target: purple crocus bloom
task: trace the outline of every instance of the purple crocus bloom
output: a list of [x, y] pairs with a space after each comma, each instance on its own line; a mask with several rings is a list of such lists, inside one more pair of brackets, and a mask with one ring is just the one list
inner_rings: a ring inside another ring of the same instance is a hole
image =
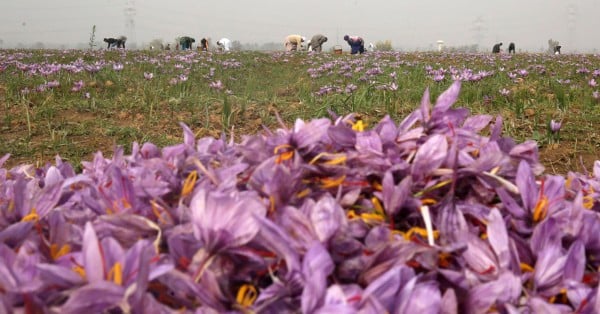
[[600, 100], [600, 92], [598, 91], [593, 91], [592, 93], [592, 97], [596, 100]]
[[219, 80], [209, 83], [209, 87], [214, 89], [220, 91], [224, 89], [224, 87], [223, 83]]
[[592, 87], [597, 87], [598, 85], [598, 84], [594, 78], [592, 78], [588, 83], [589, 86]]
[[211, 251], [216, 250], [218, 251], [233, 247], [237, 247], [246, 244], [254, 238], [259, 230], [259, 225], [253, 217], [255, 216], [262, 217], [266, 215], [266, 206], [260, 201], [255, 193], [247, 192], [230, 192], [208, 191], [204, 189], [199, 189], [191, 200], [190, 205], [193, 227], [194, 236], [203, 242], [207, 250]]
[[114, 63], [113, 66], [113, 70], [115, 71], [119, 71], [123, 70], [124, 66], [123, 64], [119, 63]]
[[154, 74], [150, 72], [144, 72], [143, 74], [145, 79], [147, 80], [151, 80], [154, 76]]
[[81, 80], [74, 82], [71, 91], [76, 92], [80, 91], [85, 85], [85, 83]]
[[510, 94], [510, 90], [508, 90], [505, 88], [504, 88], [499, 91], [502, 96], [509, 96]]
[[563, 122], [552, 120], [550, 122], [550, 129], [552, 133], [558, 133], [560, 130]]

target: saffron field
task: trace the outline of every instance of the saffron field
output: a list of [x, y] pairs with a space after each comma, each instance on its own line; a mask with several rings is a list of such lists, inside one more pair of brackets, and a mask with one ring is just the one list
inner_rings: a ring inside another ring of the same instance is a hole
[[1, 136], [0, 143], [0, 313], [513, 313], [600, 313], [600, 214], [600, 163], [597, 159], [600, 59], [593, 55], [395, 53], [371, 53], [359, 56], [297, 53], [217, 53], [142, 51], [4, 51], [0, 51]]
[[[474, 113], [502, 115], [505, 120], [504, 132], [519, 141], [536, 140], [542, 152], [541, 160], [549, 172], [565, 174], [569, 170], [583, 170], [581, 160], [588, 169], [595, 158], [600, 139], [596, 126], [600, 113], [597, 109], [600, 98], [597, 80], [600, 75], [600, 60], [596, 55], [566, 55], [524, 54], [514, 55], [415, 53], [373, 53], [362, 56], [340, 56], [326, 53], [312, 55], [275, 53], [269, 54], [246, 52], [222, 54], [217, 53], [132, 51], [27, 51], [5, 50], [0, 52], [0, 79], [1, 125], [0, 153], [12, 153], [8, 165], [27, 162], [40, 165], [53, 160], [56, 154], [76, 165], [96, 151], [112, 152], [115, 145], [121, 145], [128, 151], [133, 141], [148, 141], [161, 145], [177, 143], [182, 137], [178, 122], [185, 122], [198, 135], [220, 136], [222, 132], [236, 136], [260, 131], [262, 126], [277, 127], [276, 113], [289, 125], [297, 118], [329, 117], [329, 110], [339, 114], [356, 112], [370, 125], [387, 115], [396, 120], [401, 119], [419, 105], [423, 92], [427, 87], [435, 97], [455, 79], [463, 80], [458, 106], [468, 108]], [[562, 123], [559, 134], [548, 133], [551, 119]]]

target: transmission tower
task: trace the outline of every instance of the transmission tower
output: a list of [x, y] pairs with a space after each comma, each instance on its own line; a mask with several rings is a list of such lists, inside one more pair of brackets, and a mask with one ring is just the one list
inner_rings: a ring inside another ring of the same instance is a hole
[[474, 21], [471, 30], [473, 33], [473, 37], [478, 47], [478, 49], [482, 49], [483, 47], [483, 41], [485, 37], [485, 32], [487, 31], [487, 27], [485, 26], [485, 22], [482, 16], [478, 16]]
[[569, 49], [573, 51], [577, 44], [576, 35], [577, 10], [577, 5], [573, 2], [567, 6], [567, 21], [568, 39], [568, 43], [571, 48]]
[[127, 42], [131, 43], [131, 47], [135, 47], [136, 43], [135, 19], [136, 13], [135, 0], [127, 0], [125, 3], [124, 13], [125, 19], [125, 23], [126, 35], [128, 39]]

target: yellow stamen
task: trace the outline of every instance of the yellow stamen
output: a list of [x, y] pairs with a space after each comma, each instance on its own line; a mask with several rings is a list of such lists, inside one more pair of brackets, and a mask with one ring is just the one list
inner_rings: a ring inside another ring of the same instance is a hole
[[[428, 237], [428, 233], [426, 229], [424, 228], [418, 227], [414, 227], [410, 229], [407, 232], [402, 234], [403, 236], [406, 240], [410, 240], [414, 234], [417, 234], [424, 238]], [[433, 238], [438, 240], [439, 236], [439, 231], [434, 229], [433, 234]]]
[[347, 218], [350, 219], [355, 219], [360, 217], [355, 213], [355, 211], [354, 210], [349, 210], [347, 213]]
[[23, 217], [21, 221], [24, 222], [28, 222], [32, 221], [36, 222], [39, 220], [39, 216], [38, 215], [35, 207], [31, 209], [30, 213]]
[[79, 275], [84, 279], [86, 278], [86, 276], [85, 269], [81, 266], [77, 265], [72, 267], [72, 270]]
[[361, 120], [363, 119], [357, 119], [357, 121], [353, 123], [354, 122], [350, 122], [352, 126], [352, 129], [358, 132], [363, 132], [366, 126], [366, 124]]
[[122, 199], [121, 197], [121, 201], [124, 209], [128, 209], [132, 208], [132, 206], [127, 199], [123, 197]]
[[567, 189], [570, 189], [571, 187], [572, 182], [573, 178], [572, 176], [569, 176], [565, 182], [565, 185]]
[[274, 148], [274, 152], [272, 153], [277, 154], [278, 154], [280, 150], [291, 148], [294, 148], [291, 145], [287, 144], [281, 144], [283, 145], [279, 145]]
[[450, 260], [452, 256], [450, 253], [444, 252], [440, 252], [438, 258], [438, 265], [441, 267], [449, 267], [450, 265]]
[[50, 255], [53, 260], [55, 260], [69, 253], [70, 253], [70, 245], [66, 244], [61, 246], [61, 248], [59, 249], [57, 244], [51, 244], [50, 249]]
[[321, 179], [321, 187], [325, 189], [330, 188], [336, 187], [342, 184], [347, 176], [343, 175], [342, 176], [336, 179], [334, 178], [325, 178]]
[[501, 167], [499, 166], [497, 166], [493, 168], [490, 172], [491, 174], [496, 175], [500, 169]]
[[479, 149], [476, 149], [472, 151], [471, 152], [470, 154], [474, 157], [477, 158], [479, 155]]
[[383, 207], [381, 203], [377, 197], [372, 197], [371, 200], [374, 206], [374, 208], [377, 214], [384, 215], [385, 215]]
[[107, 278], [108, 281], [112, 281], [116, 284], [118, 285], [122, 285], [123, 281], [122, 272], [122, 267], [121, 263], [117, 262], [113, 266], [108, 273]]
[[305, 189], [297, 193], [296, 195], [298, 198], [302, 198], [308, 196], [306, 195], [310, 194], [311, 190], [308, 188]]
[[111, 215], [115, 213], [114, 212], [113, 209], [109, 208], [106, 208], [106, 213], [107, 215]]
[[258, 296], [258, 292], [255, 286], [254, 286], [250, 284], [243, 284], [238, 290], [236, 297], [236, 299], [237, 303], [241, 305], [243, 307], [250, 307], [254, 303]]
[[442, 187], [452, 182], [451, 178], [447, 180], [441, 181], [434, 185], [416, 193], [415, 194], [414, 196], [417, 197], [423, 196], [425, 194], [429, 192]]
[[421, 204], [424, 205], [433, 205], [437, 204], [437, 201], [435, 199], [427, 198], [423, 198], [425, 199], [421, 199]]
[[188, 195], [192, 192], [198, 177], [198, 175], [196, 170], [195, 170], [188, 174], [188, 175], [185, 181], [184, 182], [183, 188], [181, 194], [182, 198]]
[[567, 289], [563, 288], [562, 288], [557, 295], [553, 296], [549, 298], [549, 303], [556, 303], [556, 301], [557, 301], [562, 304], [566, 304], [568, 302], [567, 293]]
[[346, 155], [342, 154], [331, 154], [326, 152], [322, 152], [313, 158], [313, 159], [308, 163], [312, 165], [314, 164], [322, 158], [326, 156], [331, 157], [333, 157], [333, 159], [327, 161], [322, 164], [329, 165], [336, 165], [344, 163], [347, 159]]
[[482, 233], [480, 236], [480, 237], [482, 240], [486, 240], [488, 238], [488, 234], [486, 233]]
[[159, 211], [158, 204], [153, 200], [150, 201], [152, 209], [152, 210], [154, 214], [162, 223], [166, 224], [168, 223], [162, 216], [161, 212]]
[[520, 264], [520, 268], [522, 272], [534, 272], [534, 268], [528, 264], [526, 263], [521, 262]]
[[276, 159], [276, 163], [279, 164], [283, 162], [284, 161], [290, 160], [294, 155], [294, 151], [292, 150], [290, 151], [289, 151], [279, 154], [277, 158]]
[[548, 209], [549, 202], [547, 197], [546, 196], [542, 196], [538, 201], [534, 209], [533, 216], [533, 222], [538, 222], [543, 219], [544, 219], [547, 213]]
[[14, 200], [11, 199], [9, 202], [8, 207], [8, 212], [11, 213], [13, 212], [15, 207], [14, 204]]
[[270, 204], [269, 211], [271, 213], [275, 212], [276, 206], [275, 202], [275, 198], [272, 194], [270, 197], [269, 195], [269, 200]]
[[383, 189], [383, 188], [382, 184], [376, 181], [371, 184], [373, 189], [377, 191], [382, 191]]
[[364, 222], [369, 223], [375, 224], [376, 223], [380, 223], [384, 221], [384, 217], [382, 215], [375, 213], [362, 213], [360, 216], [360, 217]]
[[588, 195], [583, 197], [583, 207], [587, 209], [592, 209], [592, 208], [594, 204], [594, 199], [592, 195]]

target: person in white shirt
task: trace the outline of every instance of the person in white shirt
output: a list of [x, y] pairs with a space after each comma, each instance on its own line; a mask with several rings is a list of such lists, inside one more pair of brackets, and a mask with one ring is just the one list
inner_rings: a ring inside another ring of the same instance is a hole
[[284, 46], [286, 51], [296, 51], [302, 49], [302, 43], [306, 41], [306, 38], [300, 35], [290, 35], [285, 38]]
[[217, 46], [223, 51], [230, 51], [231, 49], [231, 40], [227, 38], [222, 38], [216, 42]]

